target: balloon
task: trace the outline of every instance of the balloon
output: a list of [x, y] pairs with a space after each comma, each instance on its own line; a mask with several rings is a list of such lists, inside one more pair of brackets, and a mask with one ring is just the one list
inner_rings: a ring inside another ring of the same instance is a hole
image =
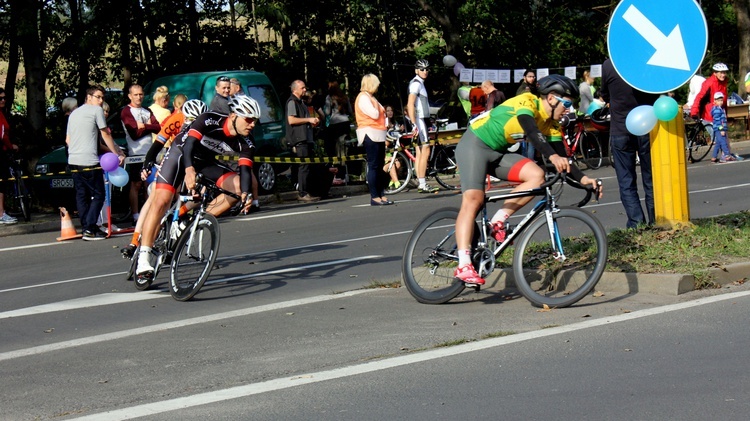
[[109, 152], [101, 156], [100, 161], [100, 165], [104, 171], [111, 172], [116, 170], [119, 166], [119, 158], [115, 153]]
[[676, 101], [672, 98], [668, 96], [660, 96], [655, 102], [653, 107], [654, 109], [654, 113], [658, 120], [663, 121], [670, 121], [676, 117], [679, 110], [679, 106]]
[[443, 62], [444, 66], [448, 67], [452, 67], [457, 63], [457, 59], [454, 56], [450, 55], [445, 55], [443, 58]]
[[591, 115], [595, 111], [602, 108], [602, 105], [595, 101], [591, 103], [586, 111], [586, 114]]
[[461, 72], [462, 68], [463, 70], [465, 66], [461, 63], [460, 62], [456, 62], [453, 68], [455, 76], [459, 76]]
[[121, 167], [117, 167], [115, 171], [109, 172], [109, 179], [111, 183], [115, 186], [119, 187], [123, 187], [127, 184], [129, 180], [129, 176], [126, 170]]
[[631, 110], [626, 118], [626, 127], [628, 131], [634, 135], [639, 136], [646, 135], [653, 129], [657, 122], [657, 118], [654, 112], [654, 106], [642, 105]]

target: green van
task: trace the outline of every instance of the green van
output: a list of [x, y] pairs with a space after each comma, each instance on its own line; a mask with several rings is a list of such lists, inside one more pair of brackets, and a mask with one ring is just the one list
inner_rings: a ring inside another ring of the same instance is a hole
[[[285, 123], [284, 118], [285, 112], [282, 104], [269, 78], [263, 73], [249, 70], [201, 72], [165, 76], [148, 83], [144, 87], [144, 106], [148, 107], [153, 101], [153, 96], [158, 86], [168, 86], [170, 98], [181, 93], [185, 95], [190, 99], [200, 99], [209, 106], [216, 92], [215, 87], [217, 79], [222, 76], [236, 78], [241, 82], [244, 93], [257, 100], [261, 109], [260, 124], [256, 125], [253, 133], [257, 157], [277, 157], [291, 155], [284, 149]], [[287, 169], [289, 165], [285, 164], [256, 163], [255, 168], [258, 178], [259, 186], [263, 193], [269, 193], [275, 188], [276, 174]]]

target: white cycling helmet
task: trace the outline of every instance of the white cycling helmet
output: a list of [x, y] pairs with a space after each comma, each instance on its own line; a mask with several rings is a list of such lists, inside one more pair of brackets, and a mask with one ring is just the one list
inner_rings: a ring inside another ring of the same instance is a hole
[[725, 64], [720, 62], [713, 65], [713, 71], [719, 72], [720, 71], [729, 71], [728, 66]]
[[234, 95], [229, 97], [229, 104], [231, 111], [241, 117], [259, 119], [260, 117], [260, 108], [258, 102], [251, 97], [246, 95]]
[[430, 65], [427, 59], [418, 59], [415, 64], [415, 69], [419, 69], [421, 70], [428, 69]]
[[203, 113], [207, 112], [207, 108], [206, 104], [202, 101], [197, 99], [192, 99], [187, 101], [183, 104], [182, 111], [186, 118], [190, 119], [194, 119]]

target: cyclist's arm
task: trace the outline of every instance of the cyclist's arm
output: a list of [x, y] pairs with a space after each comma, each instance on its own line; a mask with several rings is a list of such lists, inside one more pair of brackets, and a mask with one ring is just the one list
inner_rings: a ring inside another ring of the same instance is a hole
[[162, 141], [160, 136], [153, 142], [146, 155], [144, 161], [143, 166], [143, 170], [150, 171], [153, 165], [158, 154], [163, 148], [165, 144], [164, 141]]
[[[528, 141], [547, 158], [556, 153], [545, 139], [538, 127], [535, 120], [531, 115], [521, 114], [517, 116], [518, 121], [524, 132], [527, 141]], [[560, 156], [566, 156], [564, 153]]]
[[241, 194], [244, 200], [251, 191], [252, 181], [252, 172], [254, 151], [254, 147], [247, 147], [246, 145], [242, 145], [242, 150], [240, 151], [239, 164]]
[[[554, 150], [556, 154], [562, 157], [566, 157], [567, 155], [564, 144], [561, 140], [560, 142], [553, 142], [549, 143], [550, 147]], [[585, 176], [576, 165], [570, 165], [569, 173], [570, 177], [579, 182], [582, 182], [583, 177]]]

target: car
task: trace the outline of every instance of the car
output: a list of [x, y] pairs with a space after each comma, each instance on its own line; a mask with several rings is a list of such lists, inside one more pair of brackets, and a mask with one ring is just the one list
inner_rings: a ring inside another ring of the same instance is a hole
[[[252, 134], [256, 148], [255, 157], [278, 158], [291, 157], [291, 153], [286, 150], [284, 138], [286, 128], [284, 108], [269, 78], [261, 72], [249, 70], [232, 70], [226, 71], [201, 72], [171, 75], [158, 78], [144, 86], [144, 106], [150, 105], [153, 101], [153, 94], [159, 86], [167, 86], [171, 98], [180, 93], [185, 95], [190, 99], [199, 99], [209, 105], [215, 94], [215, 85], [218, 78], [223, 76], [231, 78], [237, 78], [241, 83], [245, 93], [258, 101], [261, 109], [261, 117]], [[290, 167], [288, 163], [255, 162], [254, 169], [255, 173], [258, 178], [261, 194], [267, 194], [273, 192], [276, 186], [276, 176]]]

